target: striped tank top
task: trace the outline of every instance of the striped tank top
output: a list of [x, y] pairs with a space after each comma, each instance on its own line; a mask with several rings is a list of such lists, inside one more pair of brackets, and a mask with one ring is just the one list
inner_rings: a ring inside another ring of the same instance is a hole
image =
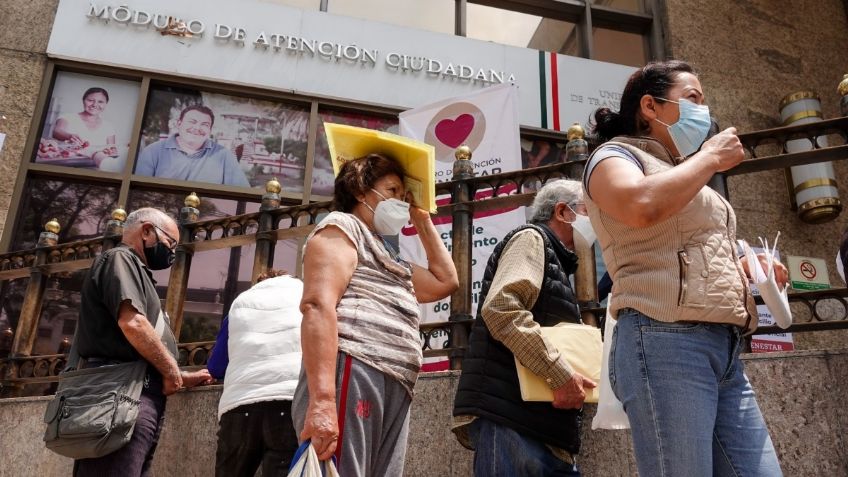
[[338, 346], [340, 350], [400, 382], [411, 395], [422, 363], [422, 352], [419, 330], [419, 309], [412, 283], [412, 266], [389, 251], [381, 238], [367, 228], [365, 224], [354, 215], [336, 211], [325, 217], [307, 239], [304, 254], [312, 236], [329, 226], [335, 226], [345, 234], [357, 249], [358, 262], [348, 285], [337, 306], [338, 334]]

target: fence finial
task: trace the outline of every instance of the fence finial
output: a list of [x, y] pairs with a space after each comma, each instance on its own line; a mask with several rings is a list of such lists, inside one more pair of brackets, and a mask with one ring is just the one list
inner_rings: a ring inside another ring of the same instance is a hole
[[274, 177], [266, 183], [265, 188], [266, 192], [263, 194], [260, 209], [261, 211], [273, 210], [279, 208], [281, 199], [280, 194], [282, 187], [276, 177]]
[[111, 236], [122, 235], [124, 228], [124, 223], [127, 217], [127, 212], [124, 210], [122, 205], [118, 205], [118, 207], [111, 212], [111, 220], [107, 221], [105, 234], [107, 237]]
[[53, 218], [44, 225], [44, 231], [49, 232], [54, 234], [58, 234], [60, 232], [61, 228], [60, 224], [56, 218]]
[[180, 214], [180, 223], [183, 224], [198, 221], [200, 212], [198, 208], [201, 202], [200, 198], [193, 191], [185, 198], [184, 203], [185, 207], [182, 208]]
[[453, 180], [459, 180], [474, 177], [474, 166], [471, 160], [473, 154], [471, 148], [465, 144], [463, 144], [457, 148], [455, 152], [455, 156], [456, 160], [453, 165]]

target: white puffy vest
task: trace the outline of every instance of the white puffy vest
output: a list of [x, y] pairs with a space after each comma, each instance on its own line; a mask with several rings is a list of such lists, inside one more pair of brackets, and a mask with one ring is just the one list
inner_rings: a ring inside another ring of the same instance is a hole
[[291, 400], [298, 380], [301, 364], [300, 326], [302, 318], [299, 308], [303, 290], [302, 280], [288, 276], [281, 276], [264, 280], [238, 296], [233, 303], [229, 315], [228, 349], [229, 359], [224, 384], [224, 389], [219, 403], [218, 418], [228, 411], [240, 406], [263, 401], [282, 400]]

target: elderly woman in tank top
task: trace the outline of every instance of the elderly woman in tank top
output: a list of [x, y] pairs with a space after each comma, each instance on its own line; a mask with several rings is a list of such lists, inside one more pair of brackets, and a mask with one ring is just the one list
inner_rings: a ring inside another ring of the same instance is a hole
[[[334, 193], [335, 211], [322, 220], [307, 240], [303, 261], [304, 296], [301, 303], [303, 367], [293, 403], [293, 417], [302, 441], [310, 438], [320, 460], [336, 455], [340, 476], [402, 476], [408, 428], [408, 412], [422, 358], [419, 336], [419, 303], [434, 302], [447, 296], [459, 286], [455, 267], [427, 212], [405, 201], [404, 170], [393, 158], [378, 154], [370, 154], [344, 163], [337, 174]], [[406, 262], [383, 236], [394, 236], [410, 221], [414, 225], [427, 256], [427, 268]]]
[[[702, 86], [690, 65], [679, 61], [650, 63], [631, 76], [623, 92], [619, 113], [603, 108], [595, 112], [595, 132], [606, 142], [591, 155], [584, 174], [585, 202], [613, 283], [610, 312], [617, 320], [610, 355], [610, 381], [629, 418], [639, 473], [646, 476], [774, 476], [782, 474], [772, 442], [739, 357], [744, 335], [757, 328], [757, 314], [749, 289], [748, 271], [736, 255], [736, 219], [732, 206], [719, 194], [706, 186], [713, 174], [731, 169], [745, 157], [734, 127], [728, 128], [706, 141], [711, 121]], [[780, 286], [789, 278], [785, 267], [776, 262], [777, 280]]]

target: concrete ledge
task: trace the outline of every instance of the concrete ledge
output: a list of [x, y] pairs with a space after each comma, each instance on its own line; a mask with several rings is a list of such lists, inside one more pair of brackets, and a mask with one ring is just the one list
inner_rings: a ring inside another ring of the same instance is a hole
[[[848, 417], [841, 404], [848, 391], [848, 349], [745, 355], [743, 360], [767, 421], [786, 475], [821, 476], [848, 475], [848, 450], [844, 431], [848, 426]], [[416, 387], [416, 395], [411, 412], [411, 427], [405, 475], [412, 476], [471, 476], [472, 453], [459, 445], [450, 431], [451, 408], [459, 373], [454, 371], [422, 374]], [[190, 476], [213, 475], [217, 434], [216, 409], [222, 386], [211, 386], [180, 393], [169, 399], [165, 426], [154, 463], [153, 474], [157, 476]], [[49, 397], [0, 399], [0, 477], [55, 477], [71, 475], [71, 461], [53, 454], [42, 446], [42, 416]], [[587, 406], [583, 429], [584, 446], [579, 460], [584, 476], [631, 476], [637, 474], [628, 431], [591, 431], [589, 427], [596, 408]]]

